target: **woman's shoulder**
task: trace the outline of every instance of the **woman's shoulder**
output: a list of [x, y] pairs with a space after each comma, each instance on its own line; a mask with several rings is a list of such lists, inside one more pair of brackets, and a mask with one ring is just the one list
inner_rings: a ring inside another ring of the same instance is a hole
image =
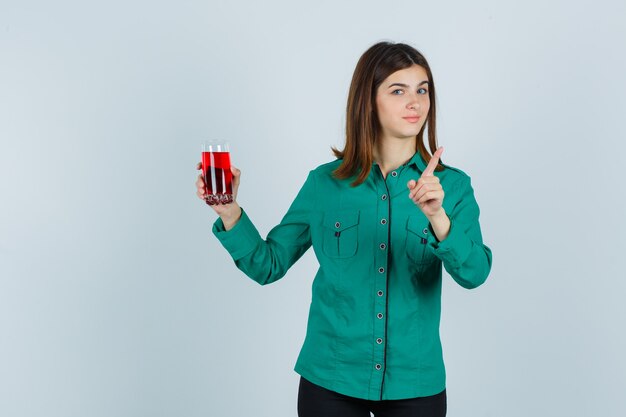
[[469, 179], [469, 175], [464, 171], [457, 167], [447, 164], [440, 162], [440, 165], [444, 166], [445, 170], [443, 171], [450, 170], [449, 175], [451, 175], [457, 178], [465, 177]]
[[340, 165], [342, 161], [341, 159], [337, 159], [321, 164], [314, 168], [310, 171], [311, 175], [318, 177], [332, 176], [332, 172], [336, 170]]
[[455, 166], [454, 166], [440, 162], [440, 164], [445, 168], [443, 171], [439, 171], [441, 176], [442, 182], [444, 181], [444, 177], [446, 183], [454, 188], [464, 185], [472, 181], [470, 175], [463, 170]]
[[336, 186], [342, 188], [348, 186], [352, 179], [339, 179], [335, 177], [334, 173], [340, 166], [343, 160], [341, 159], [337, 159], [321, 164], [310, 170], [307, 181], [312, 181], [325, 190], [327, 186], [334, 190]]

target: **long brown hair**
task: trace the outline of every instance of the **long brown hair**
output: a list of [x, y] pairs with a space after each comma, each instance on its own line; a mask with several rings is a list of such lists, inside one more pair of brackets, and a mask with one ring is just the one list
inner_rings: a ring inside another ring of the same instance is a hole
[[[424, 68], [428, 76], [430, 108], [425, 122], [417, 136], [416, 150], [428, 164], [432, 155], [427, 151], [423, 141], [424, 130], [428, 127], [428, 143], [431, 153], [435, 152], [437, 148], [436, 133], [436, 115], [435, 86], [430, 67], [425, 57], [417, 49], [402, 43], [379, 42], [370, 47], [360, 58], [356, 66], [351, 83], [347, 102], [346, 131], [346, 143], [342, 152], [333, 147], [332, 150], [336, 157], [343, 160], [341, 164], [334, 172], [335, 178], [346, 179], [358, 174], [357, 178], [350, 184], [354, 186], [361, 185], [369, 175], [373, 161], [373, 148], [380, 135], [380, 125], [376, 112], [376, 93], [379, 86], [387, 77], [396, 71], [410, 67], [416, 64]], [[436, 170], [441, 171], [444, 167], [438, 163]]]

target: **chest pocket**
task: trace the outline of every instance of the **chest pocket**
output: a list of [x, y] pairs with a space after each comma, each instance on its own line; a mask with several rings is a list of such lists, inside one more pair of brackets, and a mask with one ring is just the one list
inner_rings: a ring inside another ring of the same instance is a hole
[[424, 221], [423, 217], [414, 216], [410, 216], [407, 221], [407, 231], [406, 248], [408, 258], [417, 264], [427, 264], [433, 262], [436, 257], [431, 249], [427, 244], [427, 237], [430, 232], [428, 229], [428, 220]]
[[355, 255], [357, 250], [358, 242], [359, 211], [351, 210], [349, 211], [334, 211], [325, 213], [323, 219], [323, 253], [330, 258], [347, 258]]

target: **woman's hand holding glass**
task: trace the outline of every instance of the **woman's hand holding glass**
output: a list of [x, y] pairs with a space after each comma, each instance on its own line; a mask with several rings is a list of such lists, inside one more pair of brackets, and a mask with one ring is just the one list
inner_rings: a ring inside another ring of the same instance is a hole
[[[233, 201], [229, 203], [221, 203], [210, 205], [215, 212], [219, 215], [223, 222], [226, 230], [230, 230], [234, 226], [241, 216], [241, 209], [236, 200], [240, 181], [241, 171], [235, 167], [231, 165], [230, 169], [233, 175], [232, 182], [232, 189]], [[207, 191], [205, 182], [202, 173], [200, 173], [197, 178], [196, 184], [197, 188], [197, 196], [204, 201], [207, 202]], [[196, 169], [202, 171], [202, 162], [199, 162]]]

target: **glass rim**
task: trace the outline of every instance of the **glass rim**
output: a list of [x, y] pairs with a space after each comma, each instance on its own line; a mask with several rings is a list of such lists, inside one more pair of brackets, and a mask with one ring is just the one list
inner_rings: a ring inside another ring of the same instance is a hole
[[221, 140], [215, 139], [217, 140], [206, 140], [202, 142], [201, 147], [202, 151], [205, 152], [218, 151], [222, 151], [229, 152], [230, 145], [229, 141], [225, 140]]

